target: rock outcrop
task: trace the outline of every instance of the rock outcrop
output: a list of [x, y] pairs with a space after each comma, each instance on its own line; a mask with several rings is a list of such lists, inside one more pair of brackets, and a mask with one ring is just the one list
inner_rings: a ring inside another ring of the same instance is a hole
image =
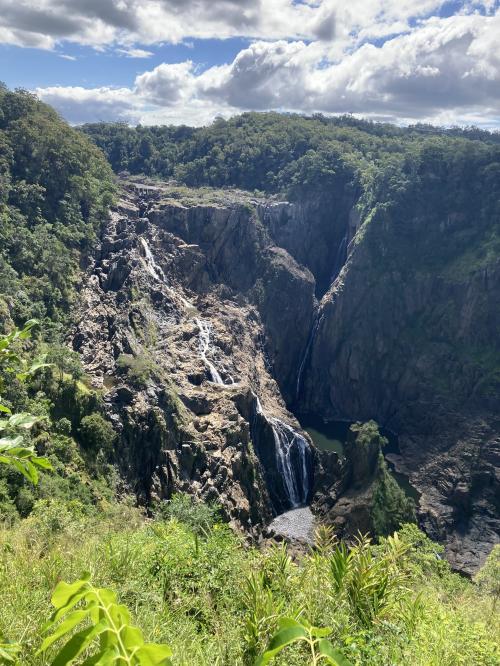
[[380, 211], [365, 222], [350, 248], [348, 261], [320, 304], [317, 328], [302, 379], [301, 408], [329, 419], [374, 420], [399, 435], [402, 465], [420, 494], [419, 518], [430, 537], [445, 543], [448, 560], [459, 570], [473, 572], [500, 537], [500, 422], [498, 415], [500, 392], [499, 354], [500, 312], [497, 302], [500, 291], [500, 260], [493, 255], [485, 259], [492, 220], [478, 214], [476, 220], [449, 209], [444, 222], [428, 211], [417, 209], [410, 214], [397, 208], [389, 214]]
[[[108, 222], [95, 263], [90, 266], [82, 289], [79, 320], [73, 335], [73, 347], [81, 353], [84, 366], [95, 386], [103, 391], [109, 417], [120, 435], [118, 450], [122, 470], [142, 501], [150, 503], [169, 497], [174, 491], [189, 491], [208, 501], [218, 501], [231, 521], [247, 530], [266, 523], [274, 515], [308, 499], [312, 490], [313, 456], [309, 441], [285, 406], [275, 376], [291, 382], [314, 308], [314, 279], [306, 268], [300, 266], [285, 250], [276, 246], [258, 216], [263, 203], [244, 196], [207, 203], [203, 198], [187, 203], [165, 195], [141, 202], [132, 193], [124, 197]], [[280, 439], [279, 428], [293, 435]]]

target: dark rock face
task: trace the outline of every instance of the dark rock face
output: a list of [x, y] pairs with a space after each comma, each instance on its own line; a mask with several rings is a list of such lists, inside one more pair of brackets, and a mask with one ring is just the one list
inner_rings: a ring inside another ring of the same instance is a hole
[[[73, 336], [73, 346], [81, 353], [84, 366], [96, 386], [102, 388], [110, 419], [120, 436], [121, 469], [142, 502], [151, 503], [167, 498], [175, 491], [188, 491], [207, 501], [217, 501], [233, 524], [250, 531], [270, 521], [273, 514], [291, 507], [291, 498], [277, 471], [279, 457], [272, 429], [264, 428], [257, 448], [252, 440], [257, 395], [267, 414], [298, 430], [298, 424], [286, 408], [275, 377], [280, 376], [284, 386], [291, 379], [307, 333], [314, 305], [314, 278], [272, 240], [257, 214], [258, 204], [239, 201], [206, 205], [205, 201], [184, 207], [174, 200], [141, 202], [128, 195], [111, 215], [95, 265], [90, 266], [81, 294], [80, 317]], [[305, 468], [293, 452], [289, 462], [295, 478], [300, 481]], [[300, 434], [300, 443], [308, 448], [306, 482], [313, 473], [309, 442]]]
[[[500, 376], [498, 372], [500, 320], [500, 260], [464, 268], [461, 256], [471, 248], [459, 249], [458, 241], [473, 222], [449, 211], [449, 224], [439, 226], [416, 211], [409, 228], [401, 228], [397, 216], [368, 222], [352, 247], [347, 264], [321, 302], [318, 325], [303, 378], [302, 408], [329, 418], [374, 419], [399, 434], [403, 461], [413, 485], [422, 493], [419, 516], [423, 526], [432, 538], [445, 542], [447, 555], [454, 567], [467, 572], [474, 571], [500, 536], [500, 481], [498, 464]], [[442, 247], [453, 247], [456, 242], [457, 249], [451, 256], [437, 250]], [[474, 222], [479, 228], [476, 246], [482, 242], [481, 220]]]

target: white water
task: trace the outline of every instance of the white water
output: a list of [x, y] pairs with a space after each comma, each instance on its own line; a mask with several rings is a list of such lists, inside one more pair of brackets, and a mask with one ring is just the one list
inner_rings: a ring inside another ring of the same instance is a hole
[[320, 322], [320, 318], [318, 317], [315, 322], [310, 332], [308, 340], [299, 368], [297, 376], [296, 387], [296, 399], [300, 398], [299, 397], [302, 379], [303, 374], [305, 367], [311, 348], [313, 342], [319, 327]]
[[[309, 447], [307, 440], [290, 426], [278, 419], [271, 417], [268, 420], [273, 430], [276, 448], [276, 457], [278, 468], [281, 472], [290, 502], [293, 508], [295, 508], [306, 503], [309, 492], [309, 481], [307, 471], [306, 453]], [[300, 471], [294, 469], [292, 458], [292, 453], [296, 448], [297, 450], [301, 464]]]
[[[272, 429], [274, 439], [277, 468], [284, 482], [285, 489], [290, 503], [293, 509], [306, 504], [310, 492], [309, 476], [307, 468], [307, 456], [309, 449], [309, 444], [306, 439], [289, 425], [277, 418], [267, 416], [263, 410], [260, 400], [256, 396], [256, 413], [262, 416]], [[299, 458], [300, 464], [298, 468], [293, 463], [293, 455]]]
[[194, 305], [187, 300], [180, 294], [170, 287], [167, 283], [167, 279], [163, 270], [157, 263], [146, 240], [142, 237], [139, 238], [144, 254], [144, 261], [147, 271], [154, 279], [163, 284], [171, 295], [176, 296], [187, 310], [194, 312], [196, 309]]
[[337, 251], [334, 265], [330, 280], [332, 282], [336, 279], [340, 272], [345, 262], [346, 258], [347, 247], [348, 241], [348, 234], [346, 233], [340, 242]]
[[144, 238], [140, 237], [140, 241], [144, 252], [144, 257], [147, 270], [151, 276], [159, 282], [166, 283], [166, 278], [164, 273], [160, 266], [156, 262], [153, 255], [147, 242]]
[[220, 385], [224, 385], [224, 382], [220, 374], [215, 366], [207, 357], [207, 353], [209, 352], [211, 344], [211, 338], [212, 326], [210, 322], [197, 318], [195, 320], [199, 330], [199, 345], [198, 347], [200, 355], [209, 370], [212, 382]]

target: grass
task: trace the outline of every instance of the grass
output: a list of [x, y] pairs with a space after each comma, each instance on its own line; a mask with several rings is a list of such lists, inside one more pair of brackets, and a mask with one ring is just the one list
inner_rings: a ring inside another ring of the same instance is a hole
[[[394, 566], [388, 558], [388, 541], [369, 549], [355, 576], [372, 567], [371, 585], [377, 585], [376, 572], [391, 570], [390, 594], [368, 621], [360, 621], [352, 580], [344, 589], [334, 582], [331, 565], [334, 547], [328, 535], [319, 540], [317, 549], [293, 562], [283, 545], [258, 549], [249, 546], [225, 525], [214, 523], [196, 545], [195, 528], [175, 519], [148, 521], [138, 511], [126, 505], [103, 504], [92, 517], [80, 511], [77, 503], [45, 502], [30, 517], [0, 531], [0, 635], [22, 643], [21, 664], [28, 666], [41, 665], [40, 657], [33, 656], [41, 641], [41, 627], [51, 613], [50, 596], [59, 580], [74, 581], [88, 570], [94, 584], [116, 590], [120, 602], [127, 605], [147, 641], [167, 643], [173, 648], [175, 666], [250, 665], [264, 649], [281, 616], [302, 617], [317, 626], [332, 627], [330, 639], [355, 665], [411, 664], [415, 666], [454, 666], [471, 663], [489, 665], [500, 663], [498, 639], [500, 628], [498, 614], [492, 613], [492, 600], [472, 583], [452, 573], [444, 561], [436, 557], [436, 547], [412, 525], [401, 530], [402, 555]], [[286, 648], [275, 663], [290, 666], [309, 663], [300, 646]]]

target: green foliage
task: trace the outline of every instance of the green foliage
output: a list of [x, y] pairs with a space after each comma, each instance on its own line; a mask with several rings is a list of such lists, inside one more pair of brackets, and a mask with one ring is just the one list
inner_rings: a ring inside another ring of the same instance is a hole
[[10, 315], [16, 323], [35, 317], [42, 321], [46, 331], [58, 331], [67, 319], [79, 278], [81, 256], [89, 252], [112, 200], [114, 188], [110, 169], [101, 153], [85, 137], [62, 121], [53, 110], [25, 91], [13, 92], [0, 88], [0, 293], [5, 294]]
[[493, 610], [495, 610], [497, 602], [500, 598], [500, 544], [496, 544], [493, 548], [487, 558], [483, 566], [476, 575], [474, 580], [486, 593], [492, 596], [493, 600]]
[[344, 594], [351, 608], [353, 614], [361, 625], [367, 628], [371, 626], [375, 620], [392, 608], [399, 599], [403, 591], [403, 577], [397, 566], [398, 560], [405, 554], [406, 547], [404, 543], [400, 541], [397, 534], [387, 540], [385, 552], [376, 557], [366, 537], [360, 537], [352, 548], [348, 548], [342, 543], [336, 547], [330, 558], [330, 571], [334, 588], [338, 595]]
[[155, 364], [147, 354], [143, 353], [138, 355], [126, 354], [121, 354], [117, 360], [117, 366], [120, 371], [125, 372], [129, 381], [138, 388], [144, 388], [148, 383], [155, 368]]
[[44, 629], [44, 634], [50, 634], [44, 639], [38, 654], [47, 653], [53, 644], [62, 641], [66, 641], [51, 662], [55, 666], [63, 666], [72, 663], [81, 656], [86, 655], [85, 664], [126, 664], [138, 666], [168, 666], [172, 652], [167, 645], [145, 643], [141, 630], [131, 625], [130, 613], [125, 606], [118, 604], [116, 594], [108, 589], [95, 587], [90, 581], [90, 574], [71, 584], [60, 582], [53, 593], [51, 601], [55, 609], [51, 619]]
[[[33, 446], [26, 445], [23, 432], [28, 431], [37, 423], [37, 417], [29, 413], [22, 413], [12, 414], [11, 409], [0, 402], [0, 413], [4, 415], [0, 420], [0, 463], [13, 467], [29, 481], [34, 484], [38, 484], [38, 469], [52, 469], [49, 461], [45, 458], [38, 456]], [[13, 349], [15, 342], [29, 339], [33, 326], [38, 322], [34, 320], [27, 322], [22, 330], [14, 329], [10, 334], [0, 337], [0, 371], [6, 374], [0, 374], [0, 391], [6, 388], [6, 377], [14, 376], [17, 380], [24, 381], [38, 370], [46, 366], [42, 357], [30, 364]]]
[[415, 513], [415, 504], [413, 500], [405, 494], [396, 481], [390, 474], [387, 468], [387, 464], [382, 454], [379, 453], [377, 468], [377, 474], [373, 496], [372, 511], [372, 519], [374, 530], [376, 535], [388, 536], [405, 523], [415, 522], [416, 518]]
[[79, 431], [79, 436], [83, 447], [96, 453], [101, 450], [109, 454], [112, 453], [117, 436], [110, 422], [105, 419], [98, 413], [93, 413], [82, 418]]
[[[216, 522], [199, 541], [199, 554], [195, 554], [193, 530], [176, 518], [150, 521], [129, 505], [102, 503], [98, 514], [89, 512], [82, 503], [46, 500], [37, 504], [30, 516], [11, 527], [0, 527], [0, 634], [20, 644], [19, 662], [26, 666], [50, 663], [71, 635], [50, 647], [45, 660], [35, 654], [44, 640], [56, 630], [43, 634], [44, 624], [52, 613], [50, 598], [60, 580], [79, 581], [82, 571], [90, 571], [94, 587], [114, 589], [118, 599], [130, 609], [130, 624], [140, 627], [145, 642], [169, 643], [175, 666], [254, 665], [256, 656], [263, 653], [278, 630], [278, 618], [290, 617], [305, 625], [330, 628], [327, 638], [352, 664], [376, 666], [407, 663], [417, 666], [452, 666], [471, 663], [486, 666], [498, 662], [499, 612], [492, 613], [491, 597], [473, 583], [451, 572], [446, 562], [435, 557], [439, 549], [412, 524], [400, 531], [401, 553], [386, 539], [353, 555], [340, 585], [334, 583], [330, 565], [337, 546], [331, 539], [322, 552], [316, 551], [291, 558], [285, 546], [255, 549], [224, 525]], [[307, 642], [293, 642], [274, 658], [282, 666], [302, 666], [312, 659]]]
[[280, 619], [278, 632], [272, 638], [266, 651], [256, 662], [256, 666], [264, 666], [270, 662], [286, 647], [297, 642], [306, 644], [310, 652], [310, 665], [315, 666], [321, 663], [326, 663], [335, 666], [350, 666], [350, 662], [344, 657], [340, 651], [334, 648], [331, 642], [325, 638], [333, 631], [329, 628], [320, 628], [312, 626], [304, 618], [300, 621], [285, 617]]

